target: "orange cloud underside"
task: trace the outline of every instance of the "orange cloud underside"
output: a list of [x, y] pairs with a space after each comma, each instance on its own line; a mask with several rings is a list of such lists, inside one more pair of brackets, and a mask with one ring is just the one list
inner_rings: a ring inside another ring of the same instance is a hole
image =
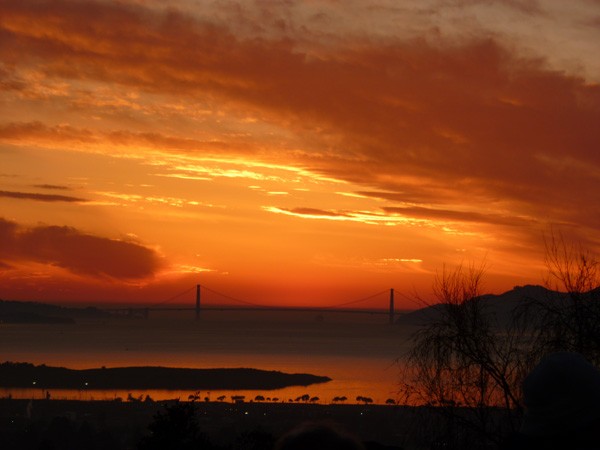
[[[0, 259], [1, 297], [102, 301], [158, 301], [198, 282], [241, 299], [266, 304], [332, 304], [393, 287], [406, 293], [426, 288], [441, 265], [487, 259], [491, 291], [526, 282], [538, 282], [542, 272], [542, 233], [554, 224], [593, 250], [599, 248], [600, 74], [592, 49], [600, 40], [575, 14], [506, 5], [479, 5], [497, 19], [478, 27], [449, 19], [457, 10], [474, 11], [471, 2], [458, 2], [423, 15], [407, 3], [404, 13], [352, 3], [360, 19], [349, 20], [348, 11], [318, 1], [265, 7], [259, 2], [217, 10], [180, 0], [166, 9], [156, 3], [57, 0], [7, 3], [0, 18], [0, 198], [3, 250]], [[519, 44], [525, 30], [518, 21], [536, 23], [551, 43], [557, 30], [547, 27], [546, 17], [554, 17], [586, 41], [545, 47], [543, 36], [528, 36], [530, 46]], [[600, 15], [599, 6], [584, 2], [590, 16]], [[578, 71], [566, 62], [565, 54], [576, 55]], [[362, 24], [365, 17], [381, 25], [375, 30]], [[500, 33], [496, 21], [508, 24]], [[397, 24], [406, 23], [400, 36]]]

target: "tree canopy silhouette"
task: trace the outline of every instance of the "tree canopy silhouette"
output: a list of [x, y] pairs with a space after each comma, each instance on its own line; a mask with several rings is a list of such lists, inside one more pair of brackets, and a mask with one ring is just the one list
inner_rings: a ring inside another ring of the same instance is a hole
[[213, 448], [208, 439], [200, 430], [196, 417], [196, 407], [194, 402], [178, 402], [165, 408], [164, 411], [159, 411], [154, 417], [153, 421], [148, 427], [150, 435], [143, 438], [138, 445], [138, 450], [188, 450], [211, 449]]
[[597, 257], [580, 246], [568, 244], [561, 236], [553, 233], [546, 243], [547, 286], [563, 292], [551, 298], [524, 298], [513, 311], [508, 321], [501, 320], [487, 308], [481, 290], [485, 269], [484, 265], [459, 266], [451, 271], [445, 267], [436, 277], [433, 287], [436, 303], [428, 305], [437, 313], [414, 333], [412, 340], [412, 348], [408, 355], [406, 369], [411, 380], [407, 384], [407, 397], [409, 401], [433, 406], [447, 418], [444, 438], [446, 448], [482, 448], [501, 441], [506, 434], [518, 428], [522, 414], [521, 384], [526, 375], [545, 353], [559, 351], [576, 351], [595, 364], [600, 364], [600, 268]]

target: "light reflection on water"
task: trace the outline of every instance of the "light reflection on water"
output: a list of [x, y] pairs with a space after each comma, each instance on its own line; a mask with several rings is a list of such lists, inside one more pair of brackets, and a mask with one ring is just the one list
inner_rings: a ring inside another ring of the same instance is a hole
[[[258, 369], [329, 376], [334, 381], [305, 387], [292, 387], [271, 391], [199, 391], [200, 398], [209, 397], [212, 401], [223, 394], [229, 402], [232, 395], [246, 395], [246, 402], [258, 395], [287, 401], [305, 394], [320, 398], [320, 402], [329, 403], [335, 396], [346, 396], [352, 403], [358, 395], [370, 397], [377, 403], [383, 403], [389, 398], [397, 398], [400, 369], [395, 360], [406, 352], [411, 329], [388, 325], [386, 316], [276, 312], [234, 312], [204, 311], [199, 321], [194, 320], [193, 313], [152, 313], [149, 320], [116, 319], [79, 321], [76, 325], [0, 325], [0, 358], [4, 361], [27, 362], [76, 368], [135, 366], [157, 366], [203, 368], [253, 367]], [[83, 390], [51, 390], [52, 398], [101, 399], [127, 398], [130, 391], [91, 391]], [[192, 391], [131, 391], [134, 397], [150, 395], [155, 400], [179, 398], [186, 401]], [[46, 395], [41, 389], [9, 390], [14, 397], [41, 398]], [[0, 389], [0, 395], [7, 396], [9, 391]]]

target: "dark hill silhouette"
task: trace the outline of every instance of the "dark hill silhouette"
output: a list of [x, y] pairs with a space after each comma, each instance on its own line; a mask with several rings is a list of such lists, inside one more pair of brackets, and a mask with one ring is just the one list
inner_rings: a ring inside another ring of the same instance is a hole
[[71, 307], [63, 307], [46, 303], [14, 301], [0, 300], [0, 323], [75, 323], [75, 319], [80, 318], [105, 318], [110, 316], [110, 314], [94, 307], [79, 308]]
[[[486, 311], [495, 316], [499, 324], [507, 323], [510, 319], [511, 315], [517, 306], [521, 305], [524, 301], [534, 299], [542, 301], [556, 301], [565, 297], [566, 294], [551, 290], [539, 285], [527, 285], [523, 286], [516, 286], [511, 290], [499, 295], [491, 294], [486, 294], [478, 297]], [[435, 304], [410, 312], [399, 317], [396, 323], [404, 325], [422, 325], [434, 320], [438, 319], [444, 305], [442, 304]]]
[[0, 365], [0, 387], [31, 388], [34, 382], [36, 387], [50, 389], [155, 389], [178, 390], [250, 390], [259, 389], [270, 390], [293, 386], [304, 386], [331, 381], [329, 377], [306, 374], [290, 374], [277, 371], [270, 371], [247, 368], [217, 369], [200, 369], [157, 367], [128, 367], [75, 370], [62, 367], [38, 366], [28, 363], [5, 362]]

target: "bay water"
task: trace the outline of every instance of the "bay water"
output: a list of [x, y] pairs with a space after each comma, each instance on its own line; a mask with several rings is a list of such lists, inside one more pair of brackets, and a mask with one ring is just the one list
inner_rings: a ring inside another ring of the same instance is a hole
[[[223, 396], [230, 402], [232, 395], [244, 395], [247, 402], [258, 395], [276, 401], [292, 402], [306, 393], [318, 403], [331, 403], [335, 397], [347, 397], [347, 403], [357, 403], [356, 396], [369, 397], [377, 404], [385, 403], [388, 399], [402, 400], [402, 364], [398, 363], [410, 348], [410, 336], [414, 329], [389, 324], [387, 315], [353, 314], [329, 312], [235, 311], [214, 311], [206, 310], [197, 321], [193, 311], [167, 312], [151, 312], [148, 319], [111, 318], [78, 320], [75, 324], [0, 324], [0, 361], [25, 362], [78, 369], [106, 367], [157, 366], [199, 368], [234, 368], [243, 367], [294, 373], [307, 373], [331, 377], [332, 381], [306, 387], [298, 386], [270, 391], [130, 391], [92, 391], [82, 387], [76, 390], [50, 390], [50, 397], [87, 400], [151, 396], [155, 400], [179, 398], [186, 401], [193, 394], [213, 400]], [[32, 384], [32, 389], [0, 389], [0, 395], [24, 398], [44, 398], [48, 393]]]

